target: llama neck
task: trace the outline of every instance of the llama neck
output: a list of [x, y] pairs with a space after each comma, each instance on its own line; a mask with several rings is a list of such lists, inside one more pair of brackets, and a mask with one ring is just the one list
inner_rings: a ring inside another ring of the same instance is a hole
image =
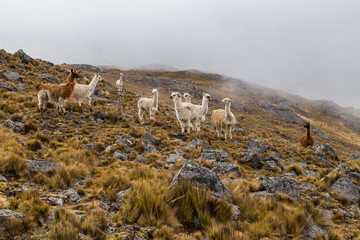
[[95, 76], [91, 81], [88, 86], [92, 88], [95, 88], [99, 80], [99, 78]]
[[67, 82], [73, 82], [74, 80], [74, 76], [73, 78], [72, 74], [69, 74], [68, 78], [67, 76]]
[[183, 108], [183, 105], [181, 99], [174, 99], [175, 110], [177, 110]]
[[311, 126], [307, 127], [306, 136], [309, 137], [310, 137], [310, 127]]
[[158, 94], [156, 93], [154, 94], [153, 95], [153, 107], [157, 109], [158, 107]]
[[205, 97], [203, 97], [202, 102], [202, 109], [203, 113], [208, 111], [208, 104], [209, 100]]
[[225, 114], [228, 119], [231, 115], [229, 114], [231, 113], [230, 108], [231, 103], [229, 101], [229, 103], [225, 105]]

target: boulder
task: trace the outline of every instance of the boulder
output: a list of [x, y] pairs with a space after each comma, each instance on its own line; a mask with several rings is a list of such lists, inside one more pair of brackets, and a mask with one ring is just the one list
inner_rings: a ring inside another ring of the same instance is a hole
[[272, 156], [268, 156], [264, 158], [263, 161], [265, 165], [265, 168], [275, 168], [279, 170], [279, 172], [283, 172], [281, 171], [286, 169], [286, 168], [285, 164], [282, 162], [280, 158]]
[[127, 154], [120, 151], [121, 150], [116, 150], [114, 153], [114, 157], [123, 161], [127, 161]]
[[132, 141], [131, 140], [126, 138], [127, 137], [121, 136], [120, 138], [116, 140], [116, 142], [122, 144], [126, 146], [130, 146], [132, 145]]
[[64, 204], [64, 200], [62, 198], [54, 197], [49, 197], [48, 199], [48, 203], [53, 206], [58, 206], [62, 207]]
[[10, 72], [6, 71], [2, 73], [5, 77], [7, 80], [12, 81], [16, 81], [22, 78], [21, 77], [17, 72]]
[[15, 121], [15, 122], [11, 120], [6, 120], [8, 121], [5, 121], [2, 125], [6, 127], [6, 128], [13, 129], [14, 132], [23, 132], [24, 130], [24, 124], [20, 122]]
[[0, 209], [0, 229], [5, 226], [7, 221], [10, 220], [11, 217], [16, 217], [22, 219], [24, 218], [24, 215], [21, 213], [8, 209]]
[[16, 91], [17, 89], [11, 85], [7, 83], [0, 82], [0, 88], [7, 89], [5, 90], [12, 91]]
[[304, 237], [308, 239], [316, 239], [316, 236], [319, 234], [323, 234], [325, 236], [329, 235], [327, 230], [323, 228], [315, 222], [313, 221], [312, 220], [308, 226], [304, 228], [303, 233]]
[[181, 160], [185, 159], [180, 155], [176, 154], [170, 154], [168, 158], [167, 157], [167, 161], [169, 164], [173, 164], [177, 162], [176, 161], [180, 159]]
[[221, 150], [217, 150], [203, 149], [203, 151], [200, 157], [206, 160], [223, 161], [225, 161], [229, 159], [229, 154], [225, 151]]
[[70, 202], [76, 203], [77, 204], [82, 202], [82, 200], [80, 196], [77, 192], [77, 191], [73, 189], [69, 189], [64, 191], [60, 194], [62, 194], [66, 196], [67, 196], [67, 200]]
[[4, 176], [0, 174], [0, 182], [7, 182], [7, 180]]
[[304, 183], [300, 185], [299, 188], [301, 190], [312, 190], [316, 189], [316, 186], [314, 184], [310, 183]]
[[150, 142], [155, 145], [159, 145], [160, 144], [160, 140], [148, 133], [144, 133], [141, 137], [142, 139]]
[[122, 200], [125, 194], [132, 192], [133, 188], [129, 188], [129, 189], [124, 190], [117, 193], [116, 196], [117, 196], [116, 201], [117, 203], [121, 203]]
[[204, 150], [205, 149], [212, 149], [212, 147], [206, 143], [204, 141], [197, 138], [194, 138], [186, 147], [186, 149], [193, 150], [197, 148], [198, 146], [202, 146]]
[[222, 198], [226, 197], [229, 201], [232, 198], [230, 192], [222, 182], [219, 176], [214, 172], [208, 169], [201, 166], [196, 162], [192, 160], [186, 160], [182, 168], [177, 172], [172, 180], [170, 187], [174, 186], [176, 184], [180, 184], [184, 181], [189, 181], [195, 185], [200, 187], [204, 187], [208, 189], [212, 192], [213, 196], [217, 198]]
[[351, 201], [357, 202], [360, 200], [360, 196], [359, 187], [354, 184], [353, 184], [351, 180], [347, 178], [340, 178], [331, 186], [331, 190], [336, 191], [337, 191], [339, 195], [348, 197]]
[[354, 154], [350, 156], [349, 159], [352, 160], [360, 159], [360, 154]]
[[26, 64], [30, 62], [32, 59], [29, 55], [28, 55], [21, 49], [20, 49], [16, 52], [20, 58], [22, 62], [22, 63]]
[[318, 161], [326, 164], [330, 167], [335, 168], [336, 166], [330, 162], [330, 161], [327, 156], [324, 152], [315, 152], [315, 154], [317, 157], [317, 159]]
[[298, 201], [300, 197], [299, 191], [295, 181], [292, 179], [288, 177], [260, 177], [259, 180], [265, 188], [267, 192], [272, 193], [284, 193], [288, 195]]
[[232, 163], [222, 162], [215, 162], [213, 165], [213, 166], [212, 170], [219, 174], [223, 174], [224, 175], [232, 173], [236, 173], [234, 174], [238, 177], [241, 177], [242, 175], [240, 171], [238, 166]]
[[188, 138], [189, 137], [185, 134], [181, 133], [172, 133], [168, 136], [181, 140], [182, 141], [186, 141]]
[[239, 156], [246, 160], [245, 161], [246, 163], [252, 165], [252, 167], [256, 168], [260, 168], [261, 167], [259, 154], [254, 152], [242, 152]]
[[145, 163], [146, 162], [146, 158], [141, 155], [138, 155], [135, 159], [134, 161], [137, 162], [141, 163]]
[[33, 174], [35, 174], [40, 171], [41, 172], [45, 173], [49, 170], [51, 169], [55, 169], [60, 167], [59, 165], [53, 162], [46, 161], [30, 160], [26, 160], [24, 161], [28, 164], [30, 173]]
[[144, 150], [144, 153], [148, 153], [155, 152], [160, 154], [160, 153], [149, 141], [144, 140], [141, 144]]
[[51, 75], [45, 74], [41, 74], [40, 77], [41, 78], [46, 81], [53, 84], [58, 84], [61, 82], [58, 80], [59, 79]]
[[328, 157], [332, 155], [335, 157], [335, 160], [339, 160], [338, 156], [331, 146], [330, 144], [326, 143], [324, 144], [318, 144], [313, 147], [313, 150], [317, 152], [321, 152], [325, 153]]
[[266, 146], [262, 140], [250, 138], [252, 139], [248, 140], [248, 151], [251, 152], [256, 152], [260, 154], [261, 154], [267, 151], [268, 150], [268, 146]]

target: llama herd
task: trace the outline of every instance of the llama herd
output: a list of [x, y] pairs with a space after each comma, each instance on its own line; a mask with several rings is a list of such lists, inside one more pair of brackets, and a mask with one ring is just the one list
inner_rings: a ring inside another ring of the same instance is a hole
[[[62, 110], [65, 115], [65, 102], [72, 97], [76, 99], [80, 108], [84, 99], [88, 99], [90, 111], [93, 111], [91, 105], [91, 96], [95, 89], [98, 82], [102, 80], [99, 74], [94, 73], [94, 77], [88, 85], [74, 83], [75, 79], [79, 77], [79, 73], [71, 68], [66, 84], [57, 84], [41, 83], [36, 85], [38, 100], [38, 105], [40, 112], [46, 111], [46, 107], [49, 100], [58, 103], [57, 109], [60, 115]], [[203, 93], [201, 105], [193, 104], [191, 101], [192, 96], [188, 93], [184, 93], [185, 102], [182, 101], [182, 95], [178, 92], [172, 92], [170, 96], [174, 103], [176, 117], [180, 124], [182, 133], [193, 131], [200, 131], [201, 123], [205, 121], [208, 110], [209, 101], [211, 101], [211, 97], [208, 93]], [[223, 131], [225, 140], [228, 136], [232, 140], [232, 129], [236, 123], [236, 116], [230, 111], [231, 98], [225, 98], [220, 101], [225, 105], [225, 109], [217, 109], [212, 112], [211, 121], [216, 129], [217, 137], [222, 137]], [[152, 98], [140, 98], [137, 103], [139, 120], [143, 123], [144, 119], [143, 115], [145, 111], [149, 112], [150, 120], [155, 120], [155, 114], [158, 110], [159, 100], [159, 94], [157, 89], [152, 89]], [[310, 133], [310, 122], [303, 127], [307, 128], [306, 134], [300, 138], [300, 143], [304, 148], [314, 145], [314, 141]], [[120, 78], [114, 83], [120, 93], [123, 91], [123, 73], [120, 73]]]

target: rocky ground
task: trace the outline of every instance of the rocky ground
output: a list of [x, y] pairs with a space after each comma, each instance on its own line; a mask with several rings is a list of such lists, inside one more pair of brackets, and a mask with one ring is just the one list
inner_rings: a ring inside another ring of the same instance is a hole
[[[136, 70], [123, 71], [125, 79], [125, 93], [117, 93], [114, 83], [118, 78], [119, 70], [102, 68], [85, 65], [57, 65], [27, 56], [22, 50], [12, 55], [1, 49], [0, 54], [0, 194], [0, 239], [263, 239], [355, 239], [359, 236], [360, 201], [360, 150], [359, 119], [348, 111], [326, 101], [312, 101], [252, 85], [246, 82], [218, 75], [191, 71], [160, 72]], [[213, 99], [209, 111], [223, 107], [218, 101], [225, 96], [233, 99], [232, 109], [238, 121], [231, 140], [218, 139], [210, 122], [206, 120], [201, 132], [182, 134], [169, 97], [171, 91], [190, 92], [193, 96], [193, 102], [199, 102], [203, 92], [211, 93]], [[35, 86], [37, 82], [64, 83], [70, 67], [81, 69], [81, 83], [88, 83], [95, 71], [103, 77], [92, 97], [94, 113], [85, 104], [80, 109], [74, 100], [67, 103], [66, 115], [58, 115], [55, 105], [50, 102], [47, 114], [38, 112]], [[136, 102], [142, 95], [149, 96], [153, 87], [158, 88], [160, 93], [160, 106], [155, 121], [150, 121], [147, 114], [145, 124], [140, 124], [137, 118]], [[312, 123], [316, 145], [311, 149], [303, 149], [297, 141], [304, 132], [302, 125], [306, 120]]]

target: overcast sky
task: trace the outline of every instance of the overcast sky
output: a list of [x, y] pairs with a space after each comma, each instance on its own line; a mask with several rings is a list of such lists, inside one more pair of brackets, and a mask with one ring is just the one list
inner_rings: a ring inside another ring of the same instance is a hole
[[356, 0], [212, 0], [143, 0], [93, 1], [5, 0], [1, 0], [0, 29], [0, 47], [9, 52], [15, 52], [20, 48], [33, 57], [51, 61], [55, 63], [84, 63], [125, 67], [131, 67], [154, 63], [165, 64], [182, 69], [196, 69], [223, 74], [303, 96], [312, 99], [330, 99], [343, 106], [352, 106], [360, 108], [360, 1]]

